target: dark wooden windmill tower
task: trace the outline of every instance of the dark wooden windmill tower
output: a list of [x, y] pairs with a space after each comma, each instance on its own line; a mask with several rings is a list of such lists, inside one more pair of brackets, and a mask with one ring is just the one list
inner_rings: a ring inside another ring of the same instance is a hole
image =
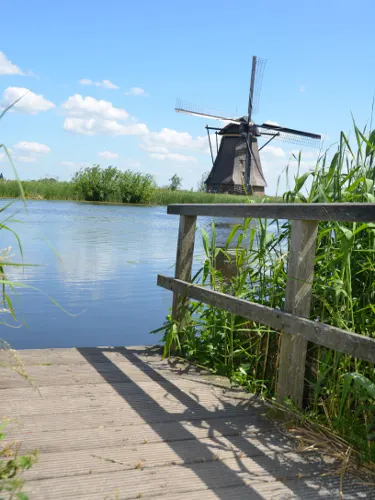
[[[266, 60], [253, 56], [248, 107], [248, 115], [238, 118], [230, 118], [222, 116], [215, 112], [209, 112], [178, 100], [175, 111], [225, 122], [222, 128], [206, 126], [212, 161], [212, 169], [205, 182], [208, 192], [221, 192], [237, 194], [243, 194], [262, 195], [267, 185], [262, 169], [259, 151], [276, 138], [288, 142], [305, 146], [319, 146], [320, 135], [283, 127], [269, 123], [257, 125], [252, 121], [252, 115], [258, 111], [261, 85], [264, 68]], [[214, 160], [210, 131], [215, 131], [217, 155]], [[264, 136], [267, 140], [259, 149], [257, 139]], [[218, 135], [222, 139], [218, 147]]]

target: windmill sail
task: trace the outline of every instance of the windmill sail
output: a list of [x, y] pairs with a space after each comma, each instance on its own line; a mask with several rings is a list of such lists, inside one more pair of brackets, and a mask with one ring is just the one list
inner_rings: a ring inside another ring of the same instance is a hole
[[[272, 123], [255, 124], [252, 117], [258, 111], [261, 86], [266, 60], [253, 56], [247, 115], [239, 118], [231, 117], [220, 112], [199, 107], [177, 100], [175, 111], [209, 119], [218, 120], [227, 124], [222, 128], [206, 126], [208, 135], [211, 158], [213, 159], [212, 145], [210, 139], [209, 130], [213, 130], [222, 137], [221, 144], [209, 175], [205, 182], [208, 191], [214, 192], [241, 193], [246, 192], [250, 194], [262, 195], [267, 184], [262, 169], [259, 151], [275, 139], [305, 146], [319, 147], [321, 139], [320, 135], [271, 124]], [[258, 149], [257, 137], [265, 137], [266, 142]]]

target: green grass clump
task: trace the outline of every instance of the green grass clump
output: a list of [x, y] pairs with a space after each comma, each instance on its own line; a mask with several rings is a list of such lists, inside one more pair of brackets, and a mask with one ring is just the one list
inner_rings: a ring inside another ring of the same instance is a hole
[[[276, 397], [278, 369], [280, 332], [207, 305], [190, 302], [184, 323], [175, 325], [169, 316], [164, 326], [165, 355], [171, 346], [180, 351], [180, 355], [231, 379], [235, 383], [269, 398]], [[330, 221], [319, 223], [312, 298], [311, 319], [375, 338], [375, 223], [346, 223]], [[233, 227], [225, 248], [217, 249], [215, 224], [210, 235], [203, 231], [204, 265], [194, 280], [199, 284], [248, 300], [283, 310], [287, 277], [288, 250], [290, 245], [291, 221], [247, 220]], [[309, 344], [308, 352], [304, 406], [305, 418], [323, 425], [342, 437], [359, 451], [362, 460], [375, 461], [375, 365], [314, 344]], [[365, 136], [355, 127], [356, 151], [342, 132], [337, 151], [329, 162], [327, 152], [318, 160], [315, 170], [296, 176], [294, 188], [284, 195], [284, 202], [316, 203], [351, 202], [375, 202], [375, 131]], [[227, 259], [231, 258], [227, 252], [229, 245], [235, 243], [234, 259], [236, 264], [234, 276], [228, 279], [216, 265], [218, 253], [224, 253]]]
[[[30, 199], [61, 200], [77, 200], [78, 196], [74, 189], [73, 183], [67, 182], [59, 182], [51, 180], [47, 180], [41, 179], [42, 180], [30, 181], [23, 181], [22, 184], [24, 191], [25, 198]], [[0, 183], [0, 197], [14, 199], [20, 197], [20, 188], [19, 183], [15, 180], [2, 180]]]

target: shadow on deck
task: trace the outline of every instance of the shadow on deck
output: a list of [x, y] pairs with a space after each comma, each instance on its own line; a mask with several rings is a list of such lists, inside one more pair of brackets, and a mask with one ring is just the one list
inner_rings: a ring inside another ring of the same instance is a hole
[[[24, 429], [31, 428], [31, 434], [17, 435], [27, 448], [40, 445], [41, 462], [27, 474], [26, 492], [30, 493], [30, 500], [56, 498], [105, 499], [158, 498], [162, 500], [235, 499], [339, 498], [340, 479], [333, 474], [335, 463], [314, 453], [300, 454], [295, 452], [295, 441], [280, 433], [264, 416], [264, 408], [255, 397], [230, 388], [225, 379], [200, 372], [186, 364], [161, 361], [159, 348], [87, 348], [67, 350], [26, 351], [22, 353], [44, 397], [39, 401], [34, 397], [29, 406], [23, 396], [25, 388], [14, 387], [12, 378], [2, 386], [3, 397], [15, 392], [15, 400], [10, 403], [9, 410], [17, 410]], [[347, 478], [343, 490], [345, 499], [375, 498], [374, 492]], [[56, 360], [48, 368], [43, 360]]]

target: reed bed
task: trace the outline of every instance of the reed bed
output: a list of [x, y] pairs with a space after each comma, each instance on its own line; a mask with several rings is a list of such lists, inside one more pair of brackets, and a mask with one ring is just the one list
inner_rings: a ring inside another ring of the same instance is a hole
[[[222, 310], [192, 301], [187, 308], [184, 322], [176, 325], [169, 315], [162, 329], [166, 357], [174, 349], [175, 353], [211, 370], [229, 377], [232, 382], [271, 400], [275, 398], [277, 381], [280, 332], [244, 319]], [[321, 222], [319, 226], [315, 265], [311, 319], [319, 321], [375, 338], [375, 224], [363, 223]], [[216, 227], [214, 222], [210, 234], [202, 229], [202, 235], [205, 258], [203, 266], [194, 278], [195, 282], [213, 289], [276, 308], [283, 309], [287, 274], [287, 261], [291, 228], [290, 222], [247, 219], [232, 228], [224, 248], [218, 248], [216, 242]], [[303, 420], [323, 426], [355, 449], [360, 461], [375, 461], [375, 365], [313, 344], [309, 344]], [[299, 169], [294, 181], [294, 188], [283, 195], [284, 202], [316, 203], [347, 202], [375, 202], [375, 131], [369, 134], [361, 133], [354, 124], [355, 148], [342, 132], [336, 153], [326, 152], [319, 157], [315, 170], [303, 173]], [[227, 279], [216, 265], [218, 253], [223, 253], [229, 261], [228, 246], [234, 246], [234, 257], [237, 269], [232, 279]], [[303, 161], [299, 155], [298, 166]]]
[[[35, 181], [21, 181], [25, 198], [40, 200], [60, 200], [83, 201], [160, 205], [184, 203], [245, 203], [250, 201], [257, 202], [267, 199], [267, 201], [278, 201], [273, 197], [259, 197], [241, 196], [226, 194], [214, 194], [202, 192], [183, 190], [174, 190], [157, 187], [149, 175], [129, 171], [121, 172], [111, 167], [102, 170], [99, 166], [93, 166], [78, 172], [72, 181], [57, 181], [53, 179], [42, 179]], [[0, 198], [14, 199], [20, 197], [20, 186], [18, 180], [1, 180], [0, 185]]]

